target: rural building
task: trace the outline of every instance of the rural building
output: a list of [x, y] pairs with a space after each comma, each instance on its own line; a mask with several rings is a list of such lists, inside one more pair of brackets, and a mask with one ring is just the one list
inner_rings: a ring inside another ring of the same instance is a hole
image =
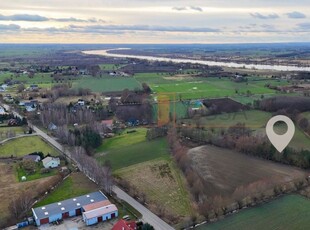
[[52, 131], [57, 130], [57, 126], [53, 123], [51, 122], [48, 126], [48, 130]]
[[60, 164], [60, 160], [59, 158], [51, 157], [47, 157], [42, 160], [43, 164], [44, 167], [47, 168], [55, 168], [59, 166]]
[[36, 222], [37, 226], [50, 223], [59, 220], [80, 215], [81, 215], [83, 211], [83, 207], [88, 205], [94, 203], [107, 200], [107, 197], [100, 191], [69, 199], [55, 203], [49, 204], [48, 205], [32, 209], [33, 214], [35, 222]]
[[112, 119], [110, 120], [102, 120], [101, 123], [103, 126], [111, 130], [113, 129], [113, 120]]
[[107, 200], [103, 200], [105, 201], [101, 201], [83, 206], [83, 220], [88, 226], [91, 225], [114, 218], [118, 216], [118, 211], [117, 207], [113, 204], [112, 204]]
[[23, 160], [30, 160], [35, 162], [39, 162], [41, 159], [42, 158], [38, 155], [25, 155], [23, 158]]
[[136, 230], [137, 228], [136, 222], [134, 221], [126, 221], [122, 219], [123, 220], [119, 220], [113, 227], [112, 230]]

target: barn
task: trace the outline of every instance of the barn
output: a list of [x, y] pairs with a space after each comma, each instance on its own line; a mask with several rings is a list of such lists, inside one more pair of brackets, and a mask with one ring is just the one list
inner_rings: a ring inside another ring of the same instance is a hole
[[96, 203], [102, 201], [108, 201], [107, 197], [100, 191], [99, 191], [77, 197], [69, 199], [55, 203], [50, 204], [40, 207], [32, 209], [33, 214], [35, 222], [36, 222], [37, 226], [50, 223], [59, 220], [74, 216], [81, 215], [84, 210], [83, 207], [93, 203]]
[[103, 201], [102, 201], [83, 206], [83, 220], [88, 226], [91, 225], [114, 218], [118, 216], [118, 211], [117, 207], [113, 204], [112, 204], [107, 200]]

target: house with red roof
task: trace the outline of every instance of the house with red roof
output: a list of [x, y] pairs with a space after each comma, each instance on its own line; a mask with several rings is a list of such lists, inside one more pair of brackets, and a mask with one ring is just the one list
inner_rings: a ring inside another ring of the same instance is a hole
[[137, 228], [136, 222], [134, 221], [126, 221], [122, 219], [120, 220], [113, 226], [112, 230], [136, 230]]

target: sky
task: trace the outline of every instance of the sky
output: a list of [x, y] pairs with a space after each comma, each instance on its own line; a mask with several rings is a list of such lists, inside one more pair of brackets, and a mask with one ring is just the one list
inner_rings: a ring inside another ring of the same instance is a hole
[[141, 43], [183, 43], [256, 43], [289, 42], [310, 42], [310, 0], [194, 0], [187, 1], [183, 0], [79, 0], [0, 0], [0, 43]]

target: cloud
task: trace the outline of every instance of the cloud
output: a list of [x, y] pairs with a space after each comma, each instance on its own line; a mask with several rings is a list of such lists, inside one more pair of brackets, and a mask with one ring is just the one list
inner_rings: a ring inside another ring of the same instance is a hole
[[17, 31], [15, 30], [20, 30], [21, 28], [19, 25], [13, 24], [6, 25], [0, 24], [0, 30], [5, 31], [13, 30]]
[[302, 13], [297, 11], [293, 11], [293, 12], [286, 13], [285, 15], [289, 16], [288, 17], [288, 18], [297, 19], [301, 19], [306, 18], [306, 15]]
[[105, 22], [104, 20], [100, 19], [93, 18], [87, 19], [81, 19], [72, 17], [66, 18], [49, 18], [42, 16], [38, 15], [22, 14], [18, 14], [6, 16], [0, 14], [0, 21], [23, 21], [40, 22], [49, 21], [68, 22], [87, 22], [92, 23]]
[[92, 25], [88, 26], [70, 25], [69, 28], [77, 30], [88, 31], [93, 31], [91, 32], [98, 31], [104, 31], [108, 30], [115, 31], [152, 31], [171, 32], [220, 32], [220, 30], [206, 27], [183, 27], [163, 26], [159, 26], [139, 25]]
[[201, 12], [203, 12], [203, 9], [201, 7], [195, 6], [190, 6], [190, 9]]
[[185, 11], [192, 10], [200, 12], [203, 12], [203, 9], [201, 7], [197, 6], [180, 7], [176, 6], [177, 7], [173, 7], [172, 10], [181, 11]]
[[253, 18], [264, 19], [275, 19], [280, 18], [278, 17], [280, 16], [275, 13], [270, 14], [266, 15], [261, 14], [257, 12], [255, 13], [250, 13], [250, 14]]
[[21, 14], [18, 14], [6, 16], [0, 14], [0, 21], [34, 21], [48, 21], [49, 19], [45, 17], [38, 15]]
[[299, 23], [298, 25], [297, 23], [298, 29], [299, 29], [307, 31], [310, 31], [310, 23]]
[[178, 11], [184, 11], [188, 10], [187, 7], [174, 7], [171, 9]]

